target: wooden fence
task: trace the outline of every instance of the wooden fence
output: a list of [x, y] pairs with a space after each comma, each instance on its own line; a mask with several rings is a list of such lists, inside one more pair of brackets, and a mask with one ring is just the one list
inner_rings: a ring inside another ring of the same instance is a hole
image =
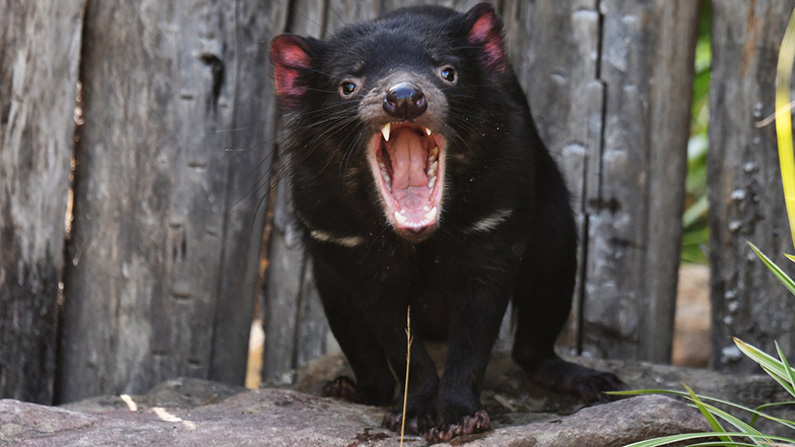
[[[0, 308], [0, 396], [46, 403], [71, 401], [97, 394], [140, 392], [165, 379], [184, 375], [242, 384], [255, 300], [263, 296], [266, 339], [264, 374], [270, 377], [329, 350], [331, 341], [313, 284], [311, 266], [302, 253], [286, 183], [269, 192], [280, 172], [277, 162], [279, 114], [273, 96], [268, 42], [276, 33], [289, 32], [325, 37], [347, 23], [370, 18], [415, 1], [201, 0], [122, 2], [91, 0], [43, 0], [35, 2], [0, 2]], [[574, 196], [581, 240], [575, 310], [559, 349], [593, 356], [668, 362], [670, 358], [692, 90], [693, 58], [700, 2], [692, 0], [500, 0], [514, 66], [527, 92], [543, 138], [563, 165]], [[790, 353], [795, 346], [791, 298], [750, 254], [744, 240], [751, 240], [779, 262], [789, 246], [772, 126], [757, 128], [755, 123], [772, 113], [776, 55], [794, 0], [714, 0], [709, 172], [713, 271], [713, 366], [725, 370], [750, 370], [729, 345], [732, 334], [769, 348], [775, 338]], [[266, 254], [261, 243], [268, 207], [274, 210]], [[463, 11], [476, 2], [451, 0], [439, 2]], [[73, 218], [64, 237], [64, 217], [71, 198]], [[264, 279], [259, 274], [263, 254], [270, 261]], [[499, 346], [504, 346], [510, 329], [506, 326]], [[74, 113], [78, 94], [83, 115]]]

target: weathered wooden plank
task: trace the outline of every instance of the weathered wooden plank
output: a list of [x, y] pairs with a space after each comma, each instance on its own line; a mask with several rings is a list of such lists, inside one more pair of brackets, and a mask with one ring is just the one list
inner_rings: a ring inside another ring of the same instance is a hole
[[[289, 170], [289, 155], [278, 152], [278, 170], [279, 182], [274, 184], [275, 192], [273, 211], [272, 229], [268, 243], [268, 266], [262, 292], [265, 311], [264, 329], [266, 334], [263, 358], [262, 379], [273, 380], [278, 374], [296, 367], [297, 351], [304, 348], [298, 344], [299, 326], [308, 322], [299, 319], [303, 277], [306, 270], [306, 260], [301, 242], [302, 235], [294, 213], [288, 176]], [[325, 2], [316, 2], [301, 0], [290, 1], [290, 18], [284, 31], [304, 36], [323, 37], [325, 34], [328, 6]], [[319, 318], [309, 324], [324, 324], [326, 318]], [[282, 128], [282, 119], [277, 126]]]
[[599, 76], [605, 87], [605, 97], [601, 157], [597, 162], [599, 185], [586, 191], [586, 205], [588, 214], [587, 253], [582, 335], [583, 351], [593, 356], [639, 359], [670, 363], [670, 357], [681, 230], [690, 101], [692, 94], [693, 60], [697, 28], [698, 1], [649, 1], [603, 0], [599, 3], [602, 20]]
[[260, 178], [267, 182], [268, 154], [255, 144], [269, 141], [274, 126], [267, 116], [270, 100], [265, 43], [286, 15], [283, 2], [196, 0], [116, 4], [88, 1], [82, 67], [85, 125], [81, 127], [76, 154], [74, 235], [68, 247], [65, 283], [66, 298], [59, 378], [61, 402], [101, 393], [140, 392], [165, 379], [179, 376], [210, 377], [242, 384], [245, 369], [246, 341], [251, 319], [262, 216], [255, 214], [261, 195], [244, 193]]
[[578, 257], [579, 271], [572, 315], [559, 343], [559, 347], [570, 352], [577, 352], [579, 336], [579, 322], [583, 297], [582, 285], [584, 270], [586, 240], [584, 236], [587, 227], [586, 194], [598, 182], [597, 161], [600, 157], [603, 98], [603, 83], [598, 78], [600, 18], [596, 0], [571, 2], [525, 2], [518, 0], [506, 3], [505, 21], [516, 73], [528, 96], [535, 120], [543, 139], [563, 170], [569, 186], [577, 219], [580, 242]]
[[235, 100], [229, 144], [233, 151], [228, 155], [225, 224], [220, 282], [217, 294], [211, 363], [209, 378], [226, 383], [238, 384], [243, 382], [247, 361], [247, 349], [253, 309], [251, 296], [256, 296], [257, 275], [261, 254], [261, 237], [266, 214], [277, 120], [276, 102], [273, 92], [269, 40], [284, 29], [288, 14], [287, 1], [237, 1], [234, 20], [235, 27], [229, 31], [229, 41], [234, 43], [234, 59], [236, 67]]
[[37, 2], [21, 2], [0, 0], [0, 254], [0, 396], [45, 404], [52, 403], [55, 372], [55, 355], [60, 274], [63, 264], [64, 228], [72, 151], [82, 19], [83, 0], [48, 0]]
[[[301, 241], [302, 236], [293, 211], [289, 181], [284, 179], [276, 187], [276, 196], [274, 200], [274, 212], [268, 252], [268, 267], [264, 284], [265, 322], [265, 344], [263, 356], [263, 368], [262, 377], [267, 380], [295, 367], [297, 344], [297, 326], [301, 323], [299, 315], [302, 278], [305, 267], [305, 258]], [[286, 159], [282, 157], [279, 161], [283, 164]]]
[[776, 352], [773, 343], [776, 339], [786, 353], [795, 350], [795, 328], [792, 324], [793, 298], [754, 255], [745, 241], [752, 242], [782, 267], [791, 272], [791, 264], [781, 253], [792, 251], [778, 165], [774, 125], [758, 128], [756, 123], [774, 112], [775, 73], [778, 53], [786, 24], [795, 3], [790, 0], [761, 0], [753, 2], [738, 0], [715, 0], [713, 4], [712, 42], [713, 60], [710, 96], [710, 120], [708, 164], [711, 246], [710, 250], [712, 315], [711, 366], [717, 369], [740, 372], [758, 371], [757, 366], [746, 359], [733, 345], [731, 337], [736, 336], [770, 352]]

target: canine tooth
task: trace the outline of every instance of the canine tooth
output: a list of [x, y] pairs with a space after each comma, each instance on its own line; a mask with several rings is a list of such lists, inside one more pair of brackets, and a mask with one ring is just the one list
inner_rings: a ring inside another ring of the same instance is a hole
[[395, 221], [400, 225], [402, 225], [406, 223], [408, 219], [407, 217], [397, 211], [394, 214]]
[[436, 218], [438, 211], [437, 207], [433, 207], [430, 211], [424, 214], [425, 219], [428, 221], [432, 221]]
[[432, 132], [431, 129], [430, 129], [426, 127], [425, 130], [426, 134], [429, 136], [430, 136]]
[[387, 123], [381, 128], [381, 132], [383, 136], [385, 141], [389, 141], [391, 127], [391, 123]]

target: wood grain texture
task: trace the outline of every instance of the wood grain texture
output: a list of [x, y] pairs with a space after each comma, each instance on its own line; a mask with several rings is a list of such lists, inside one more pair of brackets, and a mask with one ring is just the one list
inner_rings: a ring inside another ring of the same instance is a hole
[[235, 44], [235, 95], [232, 126], [229, 135], [229, 162], [227, 166], [225, 225], [222, 260], [219, 267], [221, 274], [216, 304], [211, 363], [209, 378], [231, 384], [242, 384], [246, 369], [249, 332], [253, 311], [253, 297], [258, 296], [257, 283], [258, 267], [262, 253], [261, 240], [269, 197], [277, 119], [276, 100], [273, 89], [269, 39], [283, 30], [288, 16], [287, 1], [237, 1], [234, 34], [229, 37]]
[[[269, 261], [262, 292], [265, 310], [264, 330], [266, 334], [262, 376], [264, 380], [273, 380], [277, 375], [296, 367], [300, 349], [323, 354], [324, 339], [302, 340], [309, 344], [299, 345], [298, 335], [303, 325], [322, 325], [324, 333], [329, 330], [324, 316], [319, 316], [313, 320], [300, 318], [302, 304], [304, 276], [307, 269], [307, 261], [301, 242], [302, 235], [294, 212], [288, 176], [289, 156], [278, 151], [277, 147], [279, 182], [275, 184], [275, 195], [272, 226], [267, 255]], [[300, 35], [321, 38], [325, 36], [329, 11], [328, 5], [324, 2], [293, 0], [289, 7], [291, 14], [284, 31]], [[285, 118], [281, 117], [277, 126], [282, 127]]]
[[668, 363], [670, 358], [679, 253], [692, 87], [694, 50], [697, 31], [698, 1], [650, 1], [602, 0], [599, 5], [602, 16], [600, 77], [605, 87], [601, 157], [597, 185], [586, 192], [588, 215], [586, 279], [582, 334], [583, 351], [592, 356], [647, 360]]
[[793, 253], [780, 178], [774, 124], [759, 129], [755, 123], [774, 113], [775, 72], [779, 48], [789, 16], [795, 5], [791, 0], [762, 0], [751, 2], [739, 0], [718, 0], [713, 2], [712, 48], [713, 56], [710, 108], [708, 167], [711, 245], [712, 350], [710, 364], [715, 369], [739, 372], [758, 371], [757, 365], [743, 357], [730, 338], [736, 336], [769, 352], [775, 352], [774, 339], [779, 342], [784, 352], [791, 353], [795, 347], [795, 328], [792, 324], [793, 298], [753, 253], [745, 241], [752, 242], [786, 271], [791, 271], [791, 264], [781, 253]]
[[52, 403], [57, 338], [57, 305], [65, 235], [64, 217], [66, 212], [73, 138], [82, 19], [83, 0], [49, 0], [30, 2], [3, 0], [0, 4], [0, 254], [0, 398], [11, 398], [47, 404]]
[[59, 375], [60, 401], [71, 401], [92, 395], [143, 391], [165, 379], [181, 376], [210, 378], [241, 384], [245, 371], [247, 338], [252, 314], [264, 209], [256, 189], [259, 180], [268, 183], [269, 155], [266, 148], [274, 130], [266, 42], [287, 18], [283, 2], [193, 0], [118, 4], [89, 0], [86, 12], [82, 72], [85, 121], [77, 147], [73, 238], [68, 247], [65, 280], [66, 303]]
[[[572, 314], [558, 344], [558, 348], [577, 353], [579, 345], [579, 323], [584, 295], [583, 283], [587, 244], [583, 244], [588, 215], [586, 207], [588, 192], [598, 185], [598, 162], [601, 151], [601, 137], [604, 88], [599, 76], [599, 61], [600, 17], [596, 1], [560, 2], [526, 2], [518, 0], [506, 3], [506, 10], [503, 14], [516, 73], [527, 94], [535, 122], [544, 141], [564, 172], [572, 197], [580, 242], [578, 252], [578, 271]], [[510, 341], [503, 338], [502, 343], [510, 347]]]

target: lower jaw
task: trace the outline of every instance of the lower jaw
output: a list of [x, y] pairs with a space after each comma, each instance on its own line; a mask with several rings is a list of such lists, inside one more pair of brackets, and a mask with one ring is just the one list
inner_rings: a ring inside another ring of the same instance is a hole
[[436, 223], [432, 225], [415, 229], [395, 227], [395, 231], [397, 235], [406, 240], [413, 243], [418, 243], [424, 241], [434, 233], [438, 225]]

